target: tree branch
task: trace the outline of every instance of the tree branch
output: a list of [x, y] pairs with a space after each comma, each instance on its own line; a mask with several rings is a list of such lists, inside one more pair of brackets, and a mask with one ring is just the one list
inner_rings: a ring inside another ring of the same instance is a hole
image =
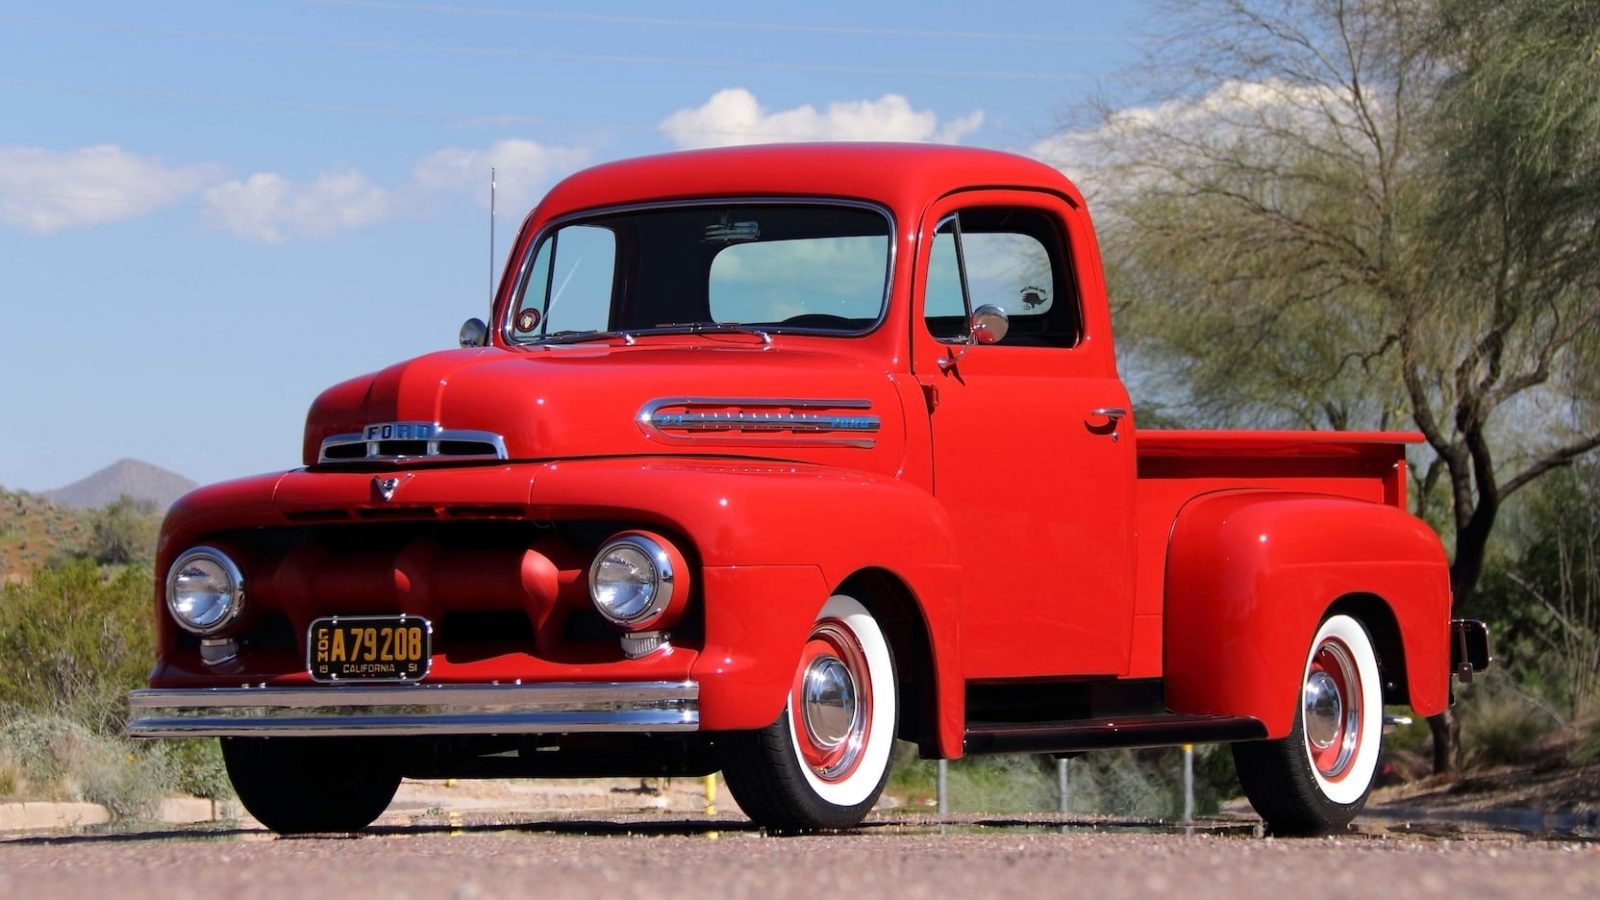
[[1563, 447], [1549, 454], [1503, 484], [1500, 489], [1501, 498], [1506, 497], [1551, 470], [1569, 465], [1579, 457], [1595, 449], [1600, 446], [1600, 430]]

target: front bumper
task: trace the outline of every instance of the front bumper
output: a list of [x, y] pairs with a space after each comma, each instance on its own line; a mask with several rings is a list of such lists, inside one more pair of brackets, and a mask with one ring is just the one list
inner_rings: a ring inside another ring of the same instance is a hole
[[130, 718], [126, 733], [135, 738], [380, 736], [610, 732], [679, 732], [699, 730], [699, 684], [693, 681], [672, 682], [550, 683], [527, 685], [414, 684], [373, 686], [146, 689], [129, 693]]

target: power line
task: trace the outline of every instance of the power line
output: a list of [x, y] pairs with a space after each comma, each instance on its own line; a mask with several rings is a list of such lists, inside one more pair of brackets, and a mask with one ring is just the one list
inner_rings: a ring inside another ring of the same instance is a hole
[[[359, 115], [444, 121], [466, 126], [488, 123], [551, 127], [580, 127], [639, 132], [660, 132], [661, 122], [645, 123], [562, 117], [548, 117], [517, 114], [465, 114], [459, 111], [447, 111], [325, 103], [232, 95], [195, 93], [126, 86], [116, 87], [94, 84], [50, 82], [0, 77], [0, 88], [14, 88], [46, 92], [82, 94], [91, 96], [126, 97], [229, 107], [283, 109], [342, 115]], [[675, 131], [687, 134], [721, 137], [746, 137], [778, 140], [799, 138], [790, 133], [749, 129], [728, 129], [675, 127]]]
[[312, 5], [333, 6], [468, 16], [509, 18], [635, 26], [712, 30], [734, 30], [881, 37], [906, 37], [970, 41], [981, 40], [1076, 44], [1132, 43], [1138, 39], [1109, 35], [1085, 35], [1054, 33], [954, 31], [817, 24], [775, 23], [747, 21], [630, 16], [526, 10], [489, 7], [472, 7], [379, 0], [302, 0]]
[[1081, 73], [890, 66], [653, 56], [626, 54], [602, 54], [487, 47], [416, 44], [262, 33], [199, 31], [133, 25], [77, 22], [0, 15], [0, 23], [39, 29], [83, 31], [216, 42], [313, 47], [344, 50], [368, 50], [389, 53], [435, 54], [626, 65], [812, 72], [831, 74], [882, 75], [1028, 81], [1060, 81], [1093, 80], [1099, 76]]
[[[150, 88], [122, 87], [76, 83], [52, 82], [0, 77], [0, 86], [59, 93], [70, 93], [116, 97], [130, 97], [251, 108], [276, 108], [339, 114], [349, 114], [407, 118], [451, 120], [464, 118], [460, 113], [375, 106], [324, 103], [256, 97], [242, 97], [234, 95], [193, 93]], [[524, 122], [544, 122], [537, 117], [510, 116], [509, 118]], [[488, 116], [479, 118], [499, 118]]]

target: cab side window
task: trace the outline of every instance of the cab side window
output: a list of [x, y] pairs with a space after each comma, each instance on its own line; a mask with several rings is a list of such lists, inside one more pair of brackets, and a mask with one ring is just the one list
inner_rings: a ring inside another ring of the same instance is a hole
[[961, 341], [967, 337], [966, 315], [981, 305], [995, 305], [1007, 313], [1011, 326], [1000, 346], [1069, 347], [1077, 344], [1081, 335], [1077, 287], [1066, 261], [1063, 237], [1054, 218], [1043, 211], [1026, 208], [983, 208], [966, 209], [942, 221], [934, 236], [924, 300], [924, 315], [930, 334], [943, 341]]

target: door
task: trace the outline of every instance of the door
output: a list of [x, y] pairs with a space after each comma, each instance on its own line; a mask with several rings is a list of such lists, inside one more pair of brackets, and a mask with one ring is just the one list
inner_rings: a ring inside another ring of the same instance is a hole
[[[968, 680], [1066, 675], [1118, 675], [1127, 671], [1132, 620], [1132, 508], [1135, 471], [1128, 395], [1116, 372], [1105, 299], [1087, 217], [1057, 196], [1024, 190], [959, 193], [931, 207], [920, 226], [918, 301], [913, 318], [913, 368], [928, 397], [934, 448], [934, 492], [953, 520], [963, 573], [962, 660]], [[994, 345], [972, 343], [966, 326], [971, 309], [996, 305], [1010, 316], [1007, 335]]]

